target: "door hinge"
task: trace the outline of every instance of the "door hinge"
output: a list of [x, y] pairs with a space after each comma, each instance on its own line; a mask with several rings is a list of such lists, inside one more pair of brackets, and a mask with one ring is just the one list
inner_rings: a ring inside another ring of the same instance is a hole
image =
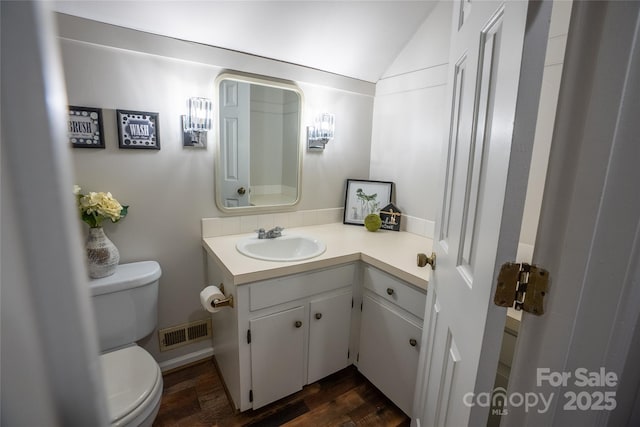
[[363, 309], [363, 304], [361, 301], [360, 308], [361, 313]]
[[250, 344], [251, 342], [251, 332], [249, 328], [247, 331], [247, 343]]
[[359, 362], [359, 353], [357, 353], [356, 360], [356, 362]]
[[348, 350], [347, 360], [348, 358], [349, 360], [350, 354], [350, 350]]
[[494, 298], [494, 303], [499, 306], [506, 307], [513, 307], [517, 310], [522, 310], [537, 315], [541, 315], [544, 313], [543, 300], [548, 288], [549, 274], [547, 270], [534, 265], [513, 263], [509, 262], [502, 265], [498, 277], [498, 281]]
[[351, 304], [351, 308], [354, 308], [354, 299], [352, 298]]
[[251, 389], [249, 392], [249, 401], [252, 402], [253, 402], [253, 392]]

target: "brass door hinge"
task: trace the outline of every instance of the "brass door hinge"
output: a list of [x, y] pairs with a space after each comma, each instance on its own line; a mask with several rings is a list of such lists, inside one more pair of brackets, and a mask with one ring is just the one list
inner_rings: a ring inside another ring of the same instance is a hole
[[506, 307], [513, 307], [517, 310], [522, 310], [537, 315], [541, 315], [544, 313], [543, 300], [548, 288], [549, 274], [547, 270], [538, 267], [534, 265], [511, 263], [510, 262], [502, 265], [498, 278], [498, 281], [494, 298], [494, 303], [499, 306]]

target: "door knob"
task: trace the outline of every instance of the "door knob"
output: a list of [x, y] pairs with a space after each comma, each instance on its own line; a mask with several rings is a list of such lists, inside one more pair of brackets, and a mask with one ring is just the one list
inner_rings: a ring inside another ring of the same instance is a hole
[[302, 326], [302, 322], [300, 321], [296, 321], [294, 325], [295, 325], [296, 328], [300, 328]]
[[322, 314], [320, 313], [316, 313], [315, 316], [316, 319], [319, 320], [322, 318]]
[[436, 253], [434, 252], [433, 251], [430, 257], [423, 253], [419, 253], [417, 256], [417, 263], [418, 267], [425, 267], [426, 265], [430, 265], [433, 271], [434, 270], [436, 269]]
[[243, 187], [241, 187], [237, 189], [237, 193], [240, 195], [244, 195], [246, 193], [246, 189]]

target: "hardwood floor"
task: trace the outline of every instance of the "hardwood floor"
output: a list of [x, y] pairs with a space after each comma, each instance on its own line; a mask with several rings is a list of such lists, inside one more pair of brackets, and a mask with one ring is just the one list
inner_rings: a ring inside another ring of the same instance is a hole
[[379, 391], [352, 366], [315, 383], [304, 387], [302, 391], [254, 411], [250, 410], [243, 413], [234, 413], [225, 393], [221, 380], [212, 360], [207, 360], [164, 376], [164, 388], [160, 410], [153, 426], [219, 427], [244, 426], [319, 426], [409, 426], [410, 419]]

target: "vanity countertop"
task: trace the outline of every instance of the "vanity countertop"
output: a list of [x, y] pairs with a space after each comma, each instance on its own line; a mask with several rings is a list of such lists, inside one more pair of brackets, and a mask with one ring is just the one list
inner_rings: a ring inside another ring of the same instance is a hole
[[322, 225], [301, 227], [286, 229], [282, 234], [305, 235], [322, 240], [328, 246], [324, 253], [314, 258], [295, 262], [276, 262], [254, 259], [241, 254], [236, 248], [236, 243], [243, 237], [255, 235], [255, 233], [203, 238], [202, 245], [209, 255], [232, 279], [235, 285], [240, 285], [281, 276], [330, 267], [349, 262], [361, 260], [426, 291], [430, 276], [430, 267], [418, 268], [416, 258], [418, 253], [431, 254], [432, 240], [412, 233], [381, 230], [369, 233], [364, 227], [334, 223]]

